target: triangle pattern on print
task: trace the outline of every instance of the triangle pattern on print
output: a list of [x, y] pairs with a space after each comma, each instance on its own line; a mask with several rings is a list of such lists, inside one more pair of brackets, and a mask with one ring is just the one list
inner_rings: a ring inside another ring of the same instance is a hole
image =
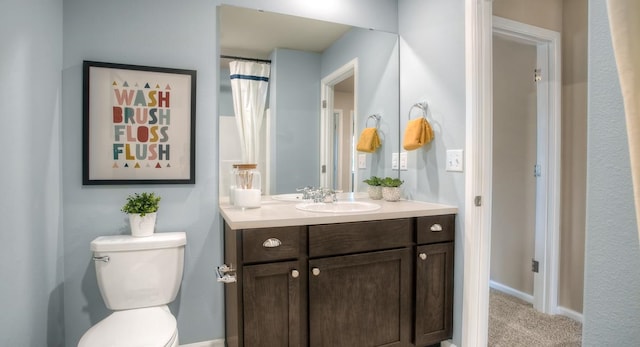
[[147, 163], [145, 167], [150, 168], [151, 167], [149, 163]]
[[127, 168], [129, 167], [128, 163], [125, 163], [124, 167]]
[[112, 84], [113, 86], [117, 86], [118, 85], [116, 81], [115, 80]]
[[156, 84], [155, 88], [158, 89], [160, 88], [159, 84]]
[[125, 87], [129, 87], [128, 82], [125, 81], [123, 85]]
[[167, 90], [171, 90], [171, 88], [169, 84], [166, 84], [168, 85], [164, 88]]
[[150, 88], [149, 83], [146, 83], [144, 87], [145, 88], [147, 89]]
[[168, 163], [166, 167], [169, 168], [171, 167], [170, 163]]
[[119, 168], [118, 164], [116, 163], [118, 162], [114, 162], [113, 166], [111, 167], [114, 168]]
[[161, 166], [159, 162], [158, 162], [155, 167], [156, 168], [161, 168]]
[[141, 168], [141, 167], [137, 161], [134, 167], [135, 168]]
[[135, 87], [138, 87], [139, 86], [137, 82], [135, 85]]

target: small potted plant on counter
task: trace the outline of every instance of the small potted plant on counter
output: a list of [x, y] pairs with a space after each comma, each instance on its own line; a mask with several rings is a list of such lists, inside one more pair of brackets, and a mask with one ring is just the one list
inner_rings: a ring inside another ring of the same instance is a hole
[[382, 192], [382, 197], [387, 201], [399, 201], [402, 192], [400, 187], [404, 181], [398, 178], [386, 177], [381, 180]]
[[367, 190], [369, 197], [373, 200], [378, 200], [382, 199], [382, 179], [376, 176], [372, 176], [368, 179], [366, 179], [362, 181], [368, 185]]
[[156, 215], [161, 197], [151, 193], [142, 192], [144, 193], [135, 193], [127, 197], [127, 200], [121, 211], [128, 214], [132, 236], [141, 237], [153, 235], [156, 221]]

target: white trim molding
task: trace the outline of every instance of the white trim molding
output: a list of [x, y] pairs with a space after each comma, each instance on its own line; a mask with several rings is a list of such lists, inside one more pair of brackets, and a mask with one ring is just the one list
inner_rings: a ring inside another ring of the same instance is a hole
[[494, 281], [490, 279], [490, 288], [494, 289], [501, 292], [512, 296], [522, 300], [530, 304], [532, 304], [534, 300], [533, 295], [526, 293], [505, 285]]
[[583, 314], [579, 312], [561, 306], [557, 306], [557, 314], [562, 315], [581, 323], [583, 323]]
[[485, 163], [491, 163], [491, 154], [481, 150], [491, 144], [484, 134], [492, 131], [492, 124], [486, 121], [492, 110], [492, 103], [484, 100], [492, 100], [491, 79], [492, 74], [491, 51], [486, 49], [486, 41], [491, 40], [492, 0], [465, 0], [465, 41], [466, 111], [466, 153], [465, 164], [467, 171], [465, 178], [465, 198], [464, 243], [463, 247], [464, 259], [462, 324], [461, 345], [466, 347], [486, 346], [488, 341], [489, 268], [490, 260], [490, 249], [491, 206], [490, 195], [484, 194], [491, 191], [491, 174], [485, 175], [486, 170], [491, 170], [491, 166], [484, 167]]

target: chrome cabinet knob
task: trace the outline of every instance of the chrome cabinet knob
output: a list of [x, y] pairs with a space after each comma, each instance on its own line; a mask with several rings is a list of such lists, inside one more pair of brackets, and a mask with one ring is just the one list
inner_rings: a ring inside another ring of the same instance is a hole
[[294, 269], [294, 270], [291, 271], [291, 277], [294, 278], [298, 278], [299, 276], [299, 271]]
[[419, 256], [421, 260], [426, 260], [427, 258], [427, 257], [426, 253], [420, 253]]
[[312, 273], [314, 276], [318, 276], [320, 273], [320, 269], [318, 268], [314, 268], [312, 269]]

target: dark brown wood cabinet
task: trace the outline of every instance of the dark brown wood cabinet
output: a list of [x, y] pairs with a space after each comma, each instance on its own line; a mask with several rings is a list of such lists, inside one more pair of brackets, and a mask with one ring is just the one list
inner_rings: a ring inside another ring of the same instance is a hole
[[411, 313], [410, 307], [411, 299], [406, 293], [410, 292], [411, 281], [410, 276], [410, 248], [364, 253], [359, 254], [310, 260], [311, 274], [309, 280], [309, 329], [310, 347], [369, 346], [408, 346], [411, 339], [410, 323]]
[[453, 255], [454, 215], [289, 227], [234, 230], [225, 225], [225, 263], [231, 268], [236, 282], [225, 284], [226, 345], [234, 347], [277, 346], [327, 347], [346, 346], [428, 346], [450, 338], [452, 333]]
[[454, 230], [455, 220], [453, 215], [446, 216], [435, 216], [418, 218], [417, 225], [417, 243], [415, 254], [415, 300], [414, 341], [417, 346], [428, 346], [450, 338], [452, 334], [453, 312]]

